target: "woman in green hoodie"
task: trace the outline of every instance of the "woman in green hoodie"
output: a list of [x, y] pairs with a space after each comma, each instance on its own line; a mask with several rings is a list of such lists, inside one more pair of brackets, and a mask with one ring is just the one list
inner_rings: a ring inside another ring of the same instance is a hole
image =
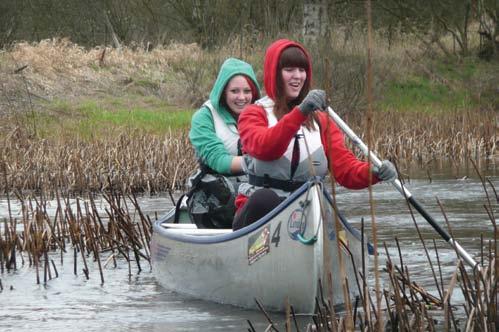
[[242, 176], [242, 169], [241, 165], [242, 157], [237, 126], [238, 117], [245, 107], [260, 98], [259, 86], [253, 69], [248, 63], [234, 58], [229, 58], [222, 65], [211, 92], [209, 98], [193, 116], [189, 136], [201, 166], [201, 171], [194, 177], [190, 179], [192, 190], [188, 203], [189, 209], [194, 222], [200, 227], [230, 228], [235, 209], [234, 204], [234, 197], [239, 183], [246, 181], [246, 177]]
[[233, 175], [241, 172], [241, 158], [238, 149], [239, 133], [237, 129], [237, 120], [244, 107], [260, 98], [259, 86], [253, 68], [248, 63], [234, 58], [229, 58], [222, 65], [208, 100], [202, 106], [193, 116], [189, 136], [191, 142], [201, 163], [215, 173], [227, 175]]

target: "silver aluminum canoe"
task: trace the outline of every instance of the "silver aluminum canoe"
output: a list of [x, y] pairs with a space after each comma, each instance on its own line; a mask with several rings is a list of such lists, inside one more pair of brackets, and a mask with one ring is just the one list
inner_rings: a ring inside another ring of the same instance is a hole
[[[197, 229], [194, 224], [172, 223], [175, 211], [171, 211], [153, 224], [153, 235], [151, 243], [152, 264], [155, 277], [165, 288], [200, 299], [249, 308], [255, 308], [257, 299], [269, 310], [285, 311], [287, 297], [297, 313], [313, 313], [316, 302], [316, 297], [320, 297], [319, 279], [326, 280], [327, 273], [324, 269], [324, 265], [329, 265], [331, 272], [333, 301], [336, 306], [345, 303], [338, 253], [338, 238], [340, 244], [342, 260], [344, 264], [343, 274], [348, 280], [350, 299], [358, 295], [357, 279], [354, 271], [360, 270], [363, 252], [358, 230], [354, 229], [343, 217], [338, 218], [341, 229], [337, 235], [332, 200], [320, 181], [315, 180], [307, 183], [295, 192], [266, 216], [255, 223], [237, 231], [214, 229]], [[328, 243], [324, 246], [323, 237], [322, 214], [328, 220], [326, 228]], [[329, 263], [324, 258], [324, 248], [329, 249]], [[307, 241], [315, 236], [317, 241]], [[327, 288], [323, 282], [324, 293]], [[321, 204], [324, 208], [321, 212]]]

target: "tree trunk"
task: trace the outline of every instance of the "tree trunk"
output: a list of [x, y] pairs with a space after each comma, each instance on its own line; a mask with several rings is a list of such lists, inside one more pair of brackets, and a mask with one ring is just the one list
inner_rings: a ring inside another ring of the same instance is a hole
[[319, 37], [324, 36], [327, 29], [327, 5], [325, 0], [305, 0], [303, 6], [303, 24], [302, 31], [305, 42], [312, 42], [316, 41]]
[[104, 11], [104, 15], [106, 23], [111, 33], [112, 38], [115, 48], [120, 51], [121, 49], [121, 45], [117, 36], [112, 25], [108, 15], [106, 11]]

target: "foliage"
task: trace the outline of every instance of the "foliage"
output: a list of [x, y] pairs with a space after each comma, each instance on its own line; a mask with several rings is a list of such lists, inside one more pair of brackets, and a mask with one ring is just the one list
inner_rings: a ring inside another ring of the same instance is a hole
[[[0, 3], [0, 47], [8, 45], [14, 40], [38, 41], [55, 37], [68, 37], [79, 44], [89, 46], [114, 44], [115, 48], [121, 45], [140, 45], [146, 49], [173, 41], [185, 43], [196, 42], [204, 48], [212, 48], [222, 45], [239, 37], [241, 43], [254, 44], [255, 40], [272, 39], [285, 34], [295, 34], [301, 31], [305, 6], [318, 4], [327, 12], [326, 29], [330, 31], [340, 28], [345, 29], [345, 38], [351, 38], [351, 32], [359, 24], [365, 29], [366, 19], [364, 2], [358, 1], [331, 0], [314, 2], [293, 0], [289, 1], [280, 0], [270, 1], [259, 0], [247, 1], [213, 0], [90, 0], [86, 1], [70, 0], [62, 2], [55, 0], [19, 0]], [[435, 2], [431, 0], [381, 0], [373, 2], [374, 29], [383, 31], [389, 44], [397, 34], [414, 34], [430, 48], [434, 47], [447, 54], [458, 53], [466, 56], [477, 48], [481, 56], [488, 59], [497, 56], [499, 44], [497, 38], [499, 33], [498, 8], [495, 0], [444, 0]], [[444, 39], [450, 37], [456, 44], [450, 49]], [[469, 44], [479, 37], [479, 46]], [[475, 24], [478, 28], [473, 30]]]
[[[463, 0], [445, 0], [441, 1], [421, 0], [387, 0], [376, 2], [377, 6], [400, 22], [401, 27], [415, 35], [430, 48], [434, 45], [448, 56], [456, 53], [465, 56], [471, 53], [470, 43], [473, 38], [478, 39], [480, 34], [480, 50], [484, 47], [483, 35], [487, 37], [489, 42], [492, 46], [491, 52], [498, 56], [499, 44], [497, 40], [498, 32], [498, 10], [495, 0], [481, 0], [477, 1]], [[442, 40], [449, 35], [453, 41], [453, 50], [449, 48]], [[478, 24], [479, 28], [475, 31], [476, 35], [471, 36], [472, 24]]]

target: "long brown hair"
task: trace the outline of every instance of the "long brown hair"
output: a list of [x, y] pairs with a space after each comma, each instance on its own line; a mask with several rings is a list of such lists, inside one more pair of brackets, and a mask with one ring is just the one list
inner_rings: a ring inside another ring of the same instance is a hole
[[[291, 101], [286, 100], [285, 88], [282, 76], [282, 69], [288, 67], [295, 67], [302, 68], [309, 73], [310, 65], [308, 59], [304, 53], [299, 47], [291, 46], [282, 51], [277, 68], [276, 78], [277, 92], [274, 102], [275, 102], [273, 111], [277, 119], [281, 118], [296, 106], [301, 103], [310, 90], [311, 85], [310, 78], [308, 75], [300, 92], [297, 98]], [[315, 128], [311, 117], [305, 121], [305, 126], [309, 129]]]

